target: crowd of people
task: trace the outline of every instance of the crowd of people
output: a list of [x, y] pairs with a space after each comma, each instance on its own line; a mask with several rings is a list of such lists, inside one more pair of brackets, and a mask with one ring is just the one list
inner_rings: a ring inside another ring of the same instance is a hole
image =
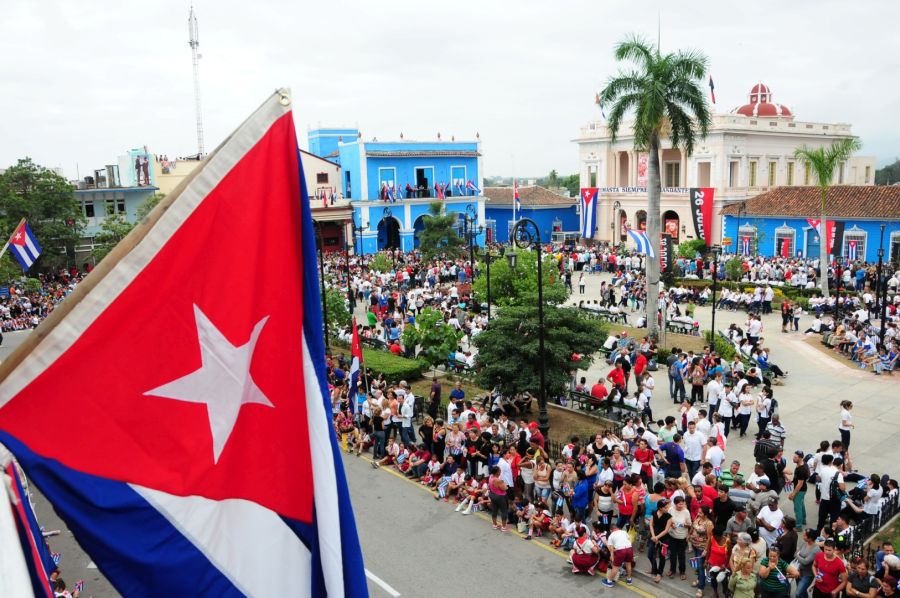
[[[74, 268], [68, 271], [62, 271], [56, 274], [38, 274], [37, 279], [41, 285], [37, 288], [29, 287], [26, 282], [18, 281], [9, 284], [5, 287], [7, 292], [0, 294], [0, 333], [33, 329], [51, 313], [56, 306], [69, 295], [85, 274]], [[0, 343], [2, 343], [2, 335], [0, 335]]]

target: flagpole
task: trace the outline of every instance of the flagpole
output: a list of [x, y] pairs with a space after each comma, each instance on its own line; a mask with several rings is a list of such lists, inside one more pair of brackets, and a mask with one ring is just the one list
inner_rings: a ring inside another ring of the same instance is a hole
[[4, 255], [8, 248], [11, 242], [13, 236], [18, 229], [25, 223], [26, 219], [22, 218], [16, 226], [6, 242], [3, 247], [0, 251], [0, 259]]

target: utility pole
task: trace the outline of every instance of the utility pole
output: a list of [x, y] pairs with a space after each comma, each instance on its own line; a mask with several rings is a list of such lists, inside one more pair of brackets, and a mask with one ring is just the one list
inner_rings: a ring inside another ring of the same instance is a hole
[[202, 158], [205, 153], [203, 134], [202, 115], [200, 91], [199, 78], [199, 61], [202, 56], [199, 52], [199, 45], [198, 22], [192, 4], [189, 15], [189, 45], [191, 49], [192, 56], [193, 76], [195, 103], [196, 127], [198, 150], [198, 158]]

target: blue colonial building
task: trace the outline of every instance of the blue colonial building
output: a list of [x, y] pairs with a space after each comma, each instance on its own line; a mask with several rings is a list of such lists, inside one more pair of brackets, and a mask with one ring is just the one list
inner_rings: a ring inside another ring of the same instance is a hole
[[[815, 258], [819, 256], [821, 238], [814, 225], [820, 214], [820, 190], [814, 186], [796, 187], [778, 187], [755, 197], [725, 206], [722, 210], [725, 249], [733, 253], [749, 253], [765, 256], [783, 255], [784, 251], [795, 257]], [[827, 197], [827, 218], [838, 223], [832, 253], [838, 261], [846, 261], [855, 251], [858, 261], [876, 262], [879, 243], [883, 245], [885, 259], [897, 263], [900, 259], [900, 186], [857, 186], [842, 185], [830, 187]], [[885, 225], [882, 242], [881, 224]]]
[[[521, 207], [515, 218], [527, 217], [535, 221], [539, 228], [542, 242], [563, 241], [567, 232], [571, 236], [579, 236], [580, 223], [579, 204], [578, 199], [562, 195], [540, 186], [526, 186], [518, 188]], [[508, 243], [513, 220], [513, 187], [489, 187], [484, 190], [487, 201], [485, 212], [489, 243]]]
[[399, 248], [407, 252], [417, 247], [419, 234], [424, 228], [424, 216], [428, 213], [430, 202], [441, 200], [446, 213], [456, 213], [462, 235], [466, 213], [475, 218], [482, 231], [474, 241], [479, 245], [484, 245], [485, 199], [482, 193], [482, 161], [480, 140], [468, 141], [449, 140], [419, 141], [400, 140], [394, 141], [364, 141], [356, 130], [317, 129], [309, 131], [309, 145], [324, 153], [336, 144], [336, 148], [322, 156], [337, 160], [342, 167], [341, 194], [353, 207], [353, 222], [364, 230], [355, 237], [357, 252], [370, 253], [387, 248]]

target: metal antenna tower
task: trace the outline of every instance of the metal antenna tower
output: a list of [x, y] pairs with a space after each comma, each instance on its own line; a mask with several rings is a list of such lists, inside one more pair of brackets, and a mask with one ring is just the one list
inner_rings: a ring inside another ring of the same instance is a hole
[[201, 158], [205, 153], [200, 90], [199, 79], [199, 61], [202, 56], [199, 52], [199, 45], [198, 22], [192, 5], [191, 5], [189, 17], [189, 44], [191, 48], [192, 57], [195, 103], [196, 125], [198, 149], [198, 157]]

